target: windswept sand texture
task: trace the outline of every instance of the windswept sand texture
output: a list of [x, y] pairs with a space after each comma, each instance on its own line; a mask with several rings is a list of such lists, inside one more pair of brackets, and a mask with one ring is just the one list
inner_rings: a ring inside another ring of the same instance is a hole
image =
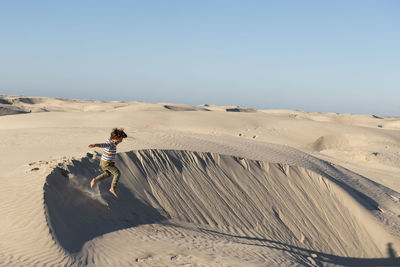
[[[1, 171], [0, 204], [2, 215], [0, 222], [0, 266], [293, 266], [395, 266], [400, 264], [396, 254], [400, 249], [400, 182], [399, 178], [400, 148], [400, 119], [366, 115], [312, 113], [282, 110], [258, 110], [208, 105], [195, 106], [165, 103], [107, 102], [12, 96], [0, 96], [0, 148], [0, 165]], [[104, 142], [112, 127], [124, 127], [129, 136], [118, 148], [117, 165], [122, 175], [117, 190], [121, 198], [115, 199], [108, 191], [111, 179], [99, 183], [91, 190], [89, 186], [90, 179], [100, 173], [99, 163], [101, 149], [88, 149], [88, 144]]]

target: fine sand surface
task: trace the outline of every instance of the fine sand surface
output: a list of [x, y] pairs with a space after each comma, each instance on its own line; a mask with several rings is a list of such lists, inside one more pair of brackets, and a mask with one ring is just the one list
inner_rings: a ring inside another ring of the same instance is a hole
[[[242, 107], [205, 105], [195, 106], [167, 103], [113, 102], [10, 96], [0, 97], [0, 209], [0, 266], [400, 266], [400, 203], [400, 118], [330, 113], [310, 113], [286, 110], [256, 110]], [[129, 137], [119, 145], [116, 166], [122, 171], [117, 190], [120, 197], [116, 200], [108, 191], [112, 178], [105, 180], [90, 189], [89, 181], [102, 172], [99, 163], [102, 150], [88, 148], [88, 144], [105, 142], [113, 127], [124, 127]]]

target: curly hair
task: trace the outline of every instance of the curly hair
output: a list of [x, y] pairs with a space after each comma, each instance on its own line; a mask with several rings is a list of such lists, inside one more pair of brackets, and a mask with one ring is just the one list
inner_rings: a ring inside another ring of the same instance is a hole
[[125, 133], [123, 128], [114, 128], [111, 133], [110, 139], [125, 138], [127, 137], [127, 134]]

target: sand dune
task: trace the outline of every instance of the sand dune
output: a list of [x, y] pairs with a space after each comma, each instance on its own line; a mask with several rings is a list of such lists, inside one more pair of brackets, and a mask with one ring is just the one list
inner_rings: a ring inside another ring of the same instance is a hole
[[0, 96], [0, 115], [9, 115], [16, 114], [15, 110], [19, 110], [18, 114], [19, 113], [42, 112], [62, 112], [69, 111], [82, 112], [105, 111], [109, 111], [129, 105], [125, 102], [107, 102], [97, 101], [83, 100], [79, 100], [56, 98], [45, 98], [13, 96]]
[[209, 109], [202, 107], [197, 107], [189, 105], [178, 105], [174, 104], [176, 105], [164, 105], [164, 109], [165, 108], [169, 110], [176, 111], [209, 111]]
[[[23, 114], [5, 113], [0, 118], [0, 146], [8, 155], [0, 155], [1, 180], [0, 205], [3, 215], [0, 224], [0, 266], [56, 265], [61, 266], [274, 266], [388, 266], [399, 262], [394, 256], [400, 247], [400, 184], [397, 180], [399, 172], [400, 137], [396, 127], [400, 120], [396, 118], [380, 118], [370, 115], [321, 114], [290, 111], [225, 112], [228, 107], [211, 106], [197, 107], [167, 103], [107, 102], [9, 96], [2, 96], [0, 105], [33, 112]], [[122, 174], [118, 188], [120, 199], [115, 199], [107, 190], [111, 181], [107, 180], [90, 189], [89, 180], [100, 173], [98, 164], [101, 150], [87, 150], [88, 143], [103, 141], [114, 126], [124, 126], [130, 137], [120, 144], [117, 165]]]
[[226, 111], [229, 112], [256, 112], [256, 110], [249, 108], [236, 107], [234, 108], [226, 108]]
[[[127, 179], [122, 182], [121, 191], [122, 198], [117, 203], [110, 197], [100, 200], [90, 196], [89, 190], [82, 190], [97, 173], [90, 170], [97, 170], [98, 160], [90, 160], [86, 158], [74, 162], [68, 173], [59, 169], [48, 176], [45, 191], [45, 204], [48, 212], [47, 216], [56, 236], [65, 249], [79, 251], [84, 243], [95, 236], [114, 231], [120, 227], [126, 228], [145, 223], [158, 222], [170, 219], [176, 221], [203, 225], [210, 229], [226, 234], [264, 238], [299, 246], [306, 244], [314, 249], [327, 248], [326, 254], [340, 251], [341, 256], [348, 256], [361, 251], [365, 253], [355, 256], [382, 256], [378, 249], [382, 244], [377, 245], [373, 237], [373, 232], [365, 222], [368, 218], [355, 216], [355, 209], [360, 209], [355, 201], [351, 205], [350, 198], [342, 189], [326, 178], [303, 168], [281, 164], [273, 164], [241, 158], [210, 153], [169, 150], [143, 150], [121, 154], [119, 159], [121, 172]], [[65, 229], [59, 226], [64, 225]]]
[[15, 106], [11, 106], [8, 104], [0, 104], [0, 116], [9, 115], [20, 114], [25, 113], [29, 113], [29, 111], [23, 109]]

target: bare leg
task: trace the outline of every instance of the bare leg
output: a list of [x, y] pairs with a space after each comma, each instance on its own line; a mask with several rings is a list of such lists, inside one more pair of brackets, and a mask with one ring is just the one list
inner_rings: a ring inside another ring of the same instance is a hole
[[93, 178], [90, 183], [90, 187], [93, 188], [93, 187], [97, 181], [95, 178]]
[[116, 193], [114, 188], [110, 188], [109, 190], [117, 199], [118, 197], [117, 193]]

